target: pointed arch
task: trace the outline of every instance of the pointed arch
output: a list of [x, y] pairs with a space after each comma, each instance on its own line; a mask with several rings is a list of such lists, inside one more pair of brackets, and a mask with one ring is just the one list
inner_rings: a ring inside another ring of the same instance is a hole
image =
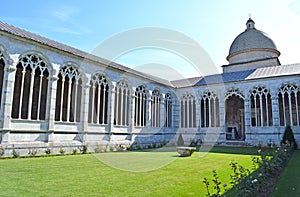
[[5, 55], [4, 52], [5, 54], [4, 49], [3, 51], [1, 45], [0, 47], [0, 108], [1, 110], [2, 102], [3, 93], [4, 77], [5, 73], [6, 61]]
[[200, 113], [201, 127], [217, 127], [220, 125], [219, 112], [219, 99], [215, 92], [213, 91], [207, 90], [203, 92], [200, 99]]
[[236, 96], [242, 99], [244, 99], [244, 96], [241, 90], [237, 88], [233, 87], [229, 89], [228, 89], [225, 94], [225, 99], [227, 99], [232, 96]]
[[170, 128], [172, 128], [173, 116], [173, 103], [174, 103], [172, 95], [169, 93], [168, 92], [165, 96], [165, 112], [166, 116], [165, 123], [165, 127]]
[[20, 57], [17, 67], [15, 78], [14, 91], [12, 113], [12, 118], [20, 119], [39, 120], [45, 120], [46, 114], [46, 108], [48, 89], [48, 80], [50, 72], [48, 66], [49, 66], [44, 59], [39, 56], [35, 54], [27, 54]]
[[146, 89], [145, 87], [141, 85], [142, 86], [138, 86], [135, 91], [135, 115], [134, 119], [135, 123], [135, 126], [140, 127], [146, 126], [146, 113], [147, 105], [146, 107], [147, 101], [147, 94]]
[[78, 71], [77, 66], [71, 63], [65, 63], [60, 69], [58, 75], [57, 88], [56, 99], [55, 120], [62, 122], [80, 122], [81, 107], [82, 93], [82, 86], [83, 82], [81, 73]]
[[114, 124], [117, 125], [124, 126], [128, 126], [129, 124], [129, 111], [130, 95], [130, 91], [128, 83], [124, 80], [119, 80], [116, 85], [115, 92], [115, 119]]
[[107, 76], [103, 73], [97, 73], [92, 76], [90, 83], [89, 112], [89, 123], [96, 124], [108, 124], [108, 96], [110, 88], [109, 87], [109, 80]]
[[229, 140], [245, 140], [245, 125], [244, 116], [245, 118], [244, 111], [244, 96], [241, 91], [240, 89], [236, 88], [229, 88], [225, 94], [225, 112], [226, 135], [226, 139]]
[[300, 102], [300, 95], [299, 86], [294, 83], [292, 83], [288, 82], [281, 85], [281, 86], [278, 90], [278, 101], [279, 107], [280, 125], [283, 126], [292, 125], [290, 126], [296, 125], [300, 126], [299, 122], [300, 114], [299, 116]]
[[152, 92], [151, 99], [151, 126], [154, 127], [160, 127], [160, 109], [161, 97], [161, 93], [158, 89], [154, 89]]
[[189, 94], [184, 94], [181, 100], [181, 127], [184, 128], [192, 128], [196, 127], [196, 105], [195, 98], [193, 95]]
[[257, 87], [253, 87], [250, 91], [250, 96], [251, 116], [251, 125], [255, 127], [261, 126], [272, 126], [273, 122], [272, 121], [272, 104], [270, 91], [264, 86], [255, 86]]

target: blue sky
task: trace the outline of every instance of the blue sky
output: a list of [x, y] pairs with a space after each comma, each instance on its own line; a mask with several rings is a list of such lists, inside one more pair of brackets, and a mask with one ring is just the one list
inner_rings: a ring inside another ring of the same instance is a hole
[[[166, 29], [181, 33], [195, 41], [203, 48], [214, 63], [215, 69], [204, 61], [199, 72], [188, 60], [173, 52], [154, 48], [139, 48], [120, 55], [115, 61], [129, 67], [170, 79], [203, 75], [221, 71], [221, 65], [227, 64], [226, 58], [230, 45], [235, 37], [245, 29], [245, 25], [250, 13], [252, 18], [256, 23], [256, 28], [265, 32], [272, 38], [281, 54], [280, 59], [282, 64], [300, 63], [300, 0], [254, 0], [250, 1], [232, 0], [223, 1], [219, 0], [191, 0], [187, 1], [175, 0], [112, 0], [108, 1], [92, 0], [80, 1], [72, 0], [57, 0], [45, 1], [29, 0], [23, 3], [16, 0], [9, 0], [2, 4], [1, 20], [7, 23], [41, 35], [87, 52], [92, 52], [105, 41], [123, 32], [138, 28], [151, 27]], [[167, 69], [174, 70], [173, 74], [165, 74]], [[131, 42], [135, 40], [127, 40]]]

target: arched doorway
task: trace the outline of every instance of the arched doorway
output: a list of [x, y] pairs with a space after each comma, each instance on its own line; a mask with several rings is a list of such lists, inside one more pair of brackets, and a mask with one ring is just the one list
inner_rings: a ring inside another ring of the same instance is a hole
[[225, 104], [225, 124], [226, 136], [226, 140], [245, 140], [244, 127], [244, 100], [242, 96], [243, 95], [235, 94], [231, 94], [226, 97]]

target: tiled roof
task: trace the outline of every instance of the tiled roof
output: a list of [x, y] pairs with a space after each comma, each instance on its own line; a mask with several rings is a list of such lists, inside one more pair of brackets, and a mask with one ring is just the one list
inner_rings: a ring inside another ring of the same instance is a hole
[[171, 81], [172, 85], [175, 87], [176, 87], [180, 88], [193, 86], [203, 78], [201, 77], [193, 77], [195, 78], [190, 78], [177, 80]]
[[172, 84], [176, 87], [200, 86], [222, 83], [236, 82], [240, 81], [244, 81], [254, 79], [283, 76], [290, 75], [300, 74], [300, 64], [289, 64], [291, 65], [286, 65], [267, 67], [260, 68], [249, 70], [234, 72], [218, 74], [201, 77], [195, 78], [172, 81]]
[[167, 80], [140, 72], [135, 70], [105, 59], [85, 52], [50, 39], [44, 37], [27, 31], [5, 23], [0, 21], [0, 31], [6, 32], [13, 35], [37, 42], [41, 44], [46, 45], [77, 56], [109, 66], [116, 69], [136, 75], [142, 77], [151, 81], [160, 83], [164, 85], [171, 86], [172, 88], [172, 84]]
[[255, 72], [254, 72], [245, 79], [253, 79], [270, 77], [283, 76], [287, 75], [291, 75], [300, 74], [300, 64], [288, 64], [290, 65], [285, 65], [269, 67], [260, 68], [255, 70]]
[[224, 83], [232, 82], [244, 80], [251, 74], [256, 70], [245, 70], [247, 71], [242, 71], [226, 73], [213, 75], [206, 76], [204, 77], [199, 81], [194, 85], [196, 86], [207, 85], [211, 84]]

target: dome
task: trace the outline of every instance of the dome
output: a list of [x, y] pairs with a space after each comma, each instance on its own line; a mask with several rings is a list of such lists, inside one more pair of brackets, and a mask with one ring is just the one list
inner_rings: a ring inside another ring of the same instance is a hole
[[[239, 54], [251, 52], [256, 52], [268, 51], [268, 55], [269, 57], [271, 51], [273, 58], [274, 56], [279, 57], [280, 53], [277, 49], [275, 44], [271, 38], [265, 33], [261, 31], [256, 29], [254, 25], [254, 22], [250, 17], [246, 24], [247, 29], [236, 37], [231, 45], [227, 59], [230, 62], [231, 57], [236, 56]], [[266, 58], [266, 54], [265, 56], [264, 53], [260, 53], [260, 55], [258, 55], [263, 57], [256, 57], [256, 58], [260, 59]], [[237, 57], [233, 58], [237, 60]], [[243, 57], [244, 61], [247, 61], [244, 59]]]

